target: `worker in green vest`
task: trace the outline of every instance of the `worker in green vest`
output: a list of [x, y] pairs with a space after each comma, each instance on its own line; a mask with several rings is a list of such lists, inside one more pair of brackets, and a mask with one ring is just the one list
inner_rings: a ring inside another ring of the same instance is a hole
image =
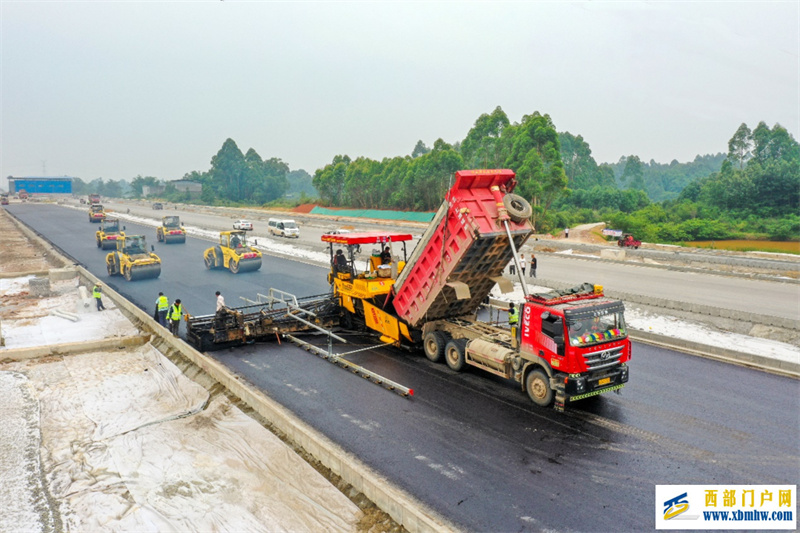
[[156, 301], [156, 312], [158, 321], [161, 326], [167, 327], [166, 319], [169, 308], [169, 304], [168, 299], [162, 292], [159, 292], [159, 295]]
[[508, 323], [512, 333], [512, 338], [517, 341], [516, 345], [519, 346], [519, 330], [518, 326], [519, 322], [519, 310], [512, 301], [511, 303], [510, 301], [508, 310]]
[[513, 328], [517, 326], [519, 321], [519, 312], [514, 303], [510, 302], [508, 310], [507, 308], [508, 314], [508, 321], [509, 327], [513, 329]]
[[98, 311], [105, 310], [105, 308], [102, 302], [101, 282], [97, 282], [94, 286], [92, 291], [92, 295], [96, 302], [97, 309]]
[[176, 299], [172, 306], [170, 306], [167, 317], [169, 324], [170, 330], [174, 336], [178, 337], [179, 333], [180, 320], [184, 314], [184, 310], [181, 304], [181, 299]]

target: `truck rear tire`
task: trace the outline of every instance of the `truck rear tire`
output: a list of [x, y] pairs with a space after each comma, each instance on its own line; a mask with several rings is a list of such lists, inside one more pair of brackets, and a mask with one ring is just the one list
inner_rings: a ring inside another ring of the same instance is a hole
[[449, 368], [454, 371], [459, 372], [463, 370], [465, 363], [465, 355], [466, 339], [452, 339], [446, 343], [444, 353], [446, 362]]
[[446, 338], [444, 334], [438, 331], [434, 331], [426, 334], [426, 335], [423, 341], [423, 346], [426, 357], [432, 362], [437, 363], [441, 361], [444, 354], [446, 342]]
[[529, 373], [526, 378], [526, 389], [529, 396], [532, 401], [539, 406], [546, 407], [552, 403], [553, 397], [553, 392], [550, 386], [549, 379], [543, 371], [537, 368]]
[[532, 208], [529, 202], [521, 196], [514, 194], [506, 194], [503, 199], [504, 206], [509, 216], [514, 222], [519, 223], [529, 219], [532, 215]]

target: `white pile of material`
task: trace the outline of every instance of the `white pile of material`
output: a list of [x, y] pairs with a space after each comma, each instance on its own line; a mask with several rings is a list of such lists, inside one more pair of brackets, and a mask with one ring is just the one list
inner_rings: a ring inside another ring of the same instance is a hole
[[[187, 378], [159, 352], [149, 345], [124, 352], [83, 354], [62, 358], [42, 359], [4, 365], [0, 383], [19, 389], [20, 373], [27, 375], [36, 396], [10, 403], [10, 409], [0, 410], [4, 427], [11, 421], [21, 428], [9, 437], [16, 441], [3, 446], [0, 475], [4, 483], [0, 498], [0, 531], [43, 531], [54, 518], [72, 531], [354, 531], [361, 514], [357, 507], [276, 437], [221, 396], [210, 402], [207, 391]], [[42, 471], [46, 472], [50, 493], [59, 509], [49, 509], [41, 487], [37, 453], [27, 453], [37, 436], [36, 399], [41, 410]], [[8, 503], [17, 501], [29, 503], [15, 507]], [[3, 388], [4, 398], [15, 397]]]
[[[107, 310], [98, 313], [93, 300], [87, 308], [80, 296], [76, 278], [52, 283], [52, 296], [35, 299], [20, 295], [28, 289], [28, 281], [34, 276], [27, 276], [18, 278], [0, 279], [0, 297], [4, 297], [4, 302], [11, 297], [18, 298], [15, 302], [19, 308], [11, 318], [3, 317], [2, 328], [5, 344], [0, 350], [49, 345], [138, 335], [138, 331], [114, 306], [107, 297], [103, 300]], [[77, 314], [80, 319], [75, 322], [51, 314], [55, 309]]]

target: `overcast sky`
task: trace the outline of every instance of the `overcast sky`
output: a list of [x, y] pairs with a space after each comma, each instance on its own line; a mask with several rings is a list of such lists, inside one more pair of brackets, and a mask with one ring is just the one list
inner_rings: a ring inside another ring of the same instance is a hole
[[558, 130], [583, 135], [598, 162], [612, 162], [632, 153], [647, 161], [690, 161], [698, 154], [727, 152], [727, 142], [743, 121], [753, 128], [761, 121], [783, 124], [797, 140], [800, 127], [800, 2], [235, 2], [16, 2], [1, 0], [0, 41], [2, 104], [1, 176], [71, 175], [84, 179], [130, 179], [140, 174], [171, 180], [194, 170], [205, 171], [227, 137], [234, 139], [243, 153], [252, 147], [264, 158], [279, 157], [293, 168], [314, 172], [338, 154], [379, 158], [410, 154], [418, 139], [431, 146], [438, 137], [452, 143], [463, 139], [478, 117], [501, 105], [513, 123], [536, 111], [550, 115]]

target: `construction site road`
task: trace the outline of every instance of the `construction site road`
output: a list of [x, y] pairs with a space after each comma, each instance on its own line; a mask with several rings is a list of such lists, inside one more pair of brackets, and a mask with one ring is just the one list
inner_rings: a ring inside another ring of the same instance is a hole
[[[634, 342], [630, 382], [620, 395], [609, 394], [574, 404], [565, 414], [535, 407], [514, 385], [474, 369], [458, 374], [441, 365], [431, 363], [423, 356], [381, 346], [351, 354], [346, 358], [416, 391], [412, 398], [402, 397], [289, 344], [274, 342], [215, 352], [211, 355], [396, 485], [467, 531], [639, 531], [653, 529], [653, 484], [794, 484], [800, 475], [800, 429], [796, 415], [800, 407], [800, 381]], [[213, 292], [220, 289], [231, 306], [239, 295], [249, 297], [272, 286], [301, 295], [321, 293], [326, 287], [323, 268], [273, 257], [266, 257], [261, 271], [235, 276], [227, 272], [205, 271], [200, 255], [209, 242], [190, 237], [184, 245], [155, 245], [163, 261], [162, 278], [131, 283], [108, 277], [85, 213], [54, 206], [12, 206], [10, 211], [151, 313], [158, 290], [182, 299], [192, 314], [213, 312]], [[353, 337], [350, 344], [333, 346], [337, 354], [380, 344], [374, 338]], [[153, 234], [153, 229], [128, 224], [128, 230]], [[326, 346], [325, 337], [307, 337], [317, 345]]]

